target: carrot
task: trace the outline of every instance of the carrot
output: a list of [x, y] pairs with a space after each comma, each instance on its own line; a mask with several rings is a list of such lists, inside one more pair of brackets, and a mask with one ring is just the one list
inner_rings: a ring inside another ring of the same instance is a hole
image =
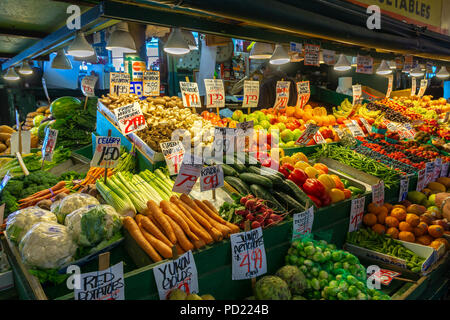
[[198, 200], [194, 200], [195, 203], [207, 214], [213, 219], [229, 228], [231, 231], [231, 233], [235, 233], [240, 232], [240, 231], [239, 227], [223, 219], [217, 214], [213, 211], [210, 208], [206, 203], [204, 202], [208, 200], [203, 201]]
[[188, 225], [183, 218], [179, 216], [172, 206], [174, 204], [166, 200], [164, 200], [160, 202], [160, 206], [165, 214], [171, 217], [183, 230], [186, 234], [188, 236], [193, 240], [199, 240], [199, 239], [190, 229]]
[[22, 202], [27, 202], [32, 199], [35, 198], [46, 195], [47, 194], [51, 194], [50, 189], [53, 192], [62, 188], [66, 186], [65, 181], [61, 181], [52, 187], [48, 189], [45, 189], [41, 191], [35, 193], [29, 196], [18, 201], [19, 203]]
[[186, 238], [186, 236], [181, 228], [171, 217], [167, 216], [166, 218], [169, 223], [171, 224], [174, 234], [175, 234], [179, 244], [183, 250], [188, 251], [193, 249], [194, 247], [192, 243]]
[[156, 238], [148, 232], [142, 227], [140, 227], [140, 230], [145, 238], [149, 243], [150, 245], [154, 247], [157, 252], [163, 257], [167, 259], [172, 258], [172, 252], [171, 247], [168, 246], [164, 243]]
[[159, 223], [165, 232], [168, 238], [172, 243], [176, 243], [177, 242], [177, 238], [171, 225], [167, 220], [167, 216], [165, 216], [159, 207], [152, 199], [147, 202], [147, 206], [151, 213]]
[[176, 244], [177, 254], [180, 255], [181, 255], [185, 253], [186, 251], [182, 249], [178, 243]]
[[203, 200], [203, 203], [207, 205], [212, 211], [218, 215], [219, 215], [219, 212], [217, 210], [210, 201], [207, 200]]
[[158, 239], [168, 246], [170, 247], [173, 245], [161, 231], [153, 223], [149, 218], [140, 214], [139, 214], [135, 217], [136, 221], [141, 221], [143, 228], [144, 228], [151, 234]]
[[32, 199], [27, 202], [21, 204], [20, 207], [22, 208], [34, 205], [40, 201], [46, 199], [52, 198], [53, 196], [63, 192], [66, 193], [70, 193], [70, 190], [65, 188], [53, 192], [53, 195], [50, 193], [44, 196]]
[[193, 244], [196, 249], [200, 249], [200, 248], [205, 246], [206, 245], [204, 241], [201, 239], [197, 241], [197, 240], [192, 241]]
[[123, 218], [122, 222], [124, 227], [130, 234], [137, 243], [150, 257], [154, 262], [162, 261], [162, 258], [148, 242], [144, 236], [133, 218], [127, 216]]

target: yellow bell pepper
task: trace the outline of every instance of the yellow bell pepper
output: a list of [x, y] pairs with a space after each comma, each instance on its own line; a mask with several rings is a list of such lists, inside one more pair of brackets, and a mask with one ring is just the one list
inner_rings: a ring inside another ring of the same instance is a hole
[[295, 162], [301, 161], [308, 162], [308, 158], [301, 152], [298, 152], [294, 154], [290, 157], [292, 158], [296, 161]]
[[319, 174], [318, 170], [310, 166], [305, 169], [304, 170], [306, 174], [307, 174], [309, 178], [317, 178]]
[[300, 161], [299, 161], [294, 164], [295, 169], [296, 168], [298, 168], [304, 170], [309, 167], [310, 167], [312, 166], [307, 163], [308, 162]]
[[283, 156], [280, 160], [280, 161], [282, 165], [286, 163], [288, 163], [294, 166], [295, 165], [295, 161], [289, 156]]
[[344, 200], [345, 199], [345, 195], [343, 191], [339, 189], [335, 188], [334, 188], [329, 191], [330, 198], [331, 196], [331, 201], [332, 203], [336, 203]]
[[318, 178], [318, 179], [324, 186], [328, 193], [331, 189], [336, 188], [336, 185], [332, 177], [331, 177], [327, 174], [321, 174]]

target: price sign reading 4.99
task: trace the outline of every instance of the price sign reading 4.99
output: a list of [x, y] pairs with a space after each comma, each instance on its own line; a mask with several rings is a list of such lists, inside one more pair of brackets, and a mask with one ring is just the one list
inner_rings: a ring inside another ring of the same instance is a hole
[[288, 81], [277, 81], [276, 88], [276, 98], [274, 106], [274, 109], [283, 109], [288, 105], [289, 99], [289, 94], [290, 82]]
[[204, 79], [206, 92], [206, 96], [207, 108], [221, 108], [225, 107], [225, 94], [223, 82], [221, 79]]
[[253, 81], [245, 80], [244, 83], [244, 88], [243, 103], [242, 107], [253, 108], [257, 107], [259, 98], [259, 81]]
[[127, 105], [114, 109], [115, 116], [119, 125], [121, 131], [123, 135], [127, 135], [133, 132], [142, 130], [147, 127], [147, 123], [143, 114], [139, 102], [134, 102], [134, 103]]
[[81, 87], [83, 94], [87, 97], [91, 97], [95, 96], [94, 88], [98, 78], [95, 76], [86, 76], [82, 79], [81, 83]]
[[187, 82], [179, 81], [181, 93], [182, 96], [183, 106], [187, 108], [202, 108], [201, 104], [198, 87], [197, 83], [193, 82]]
[[58, 132], [58, 130], [52, 129], [48, 127], [45, 130], [45, 136], [41, 151], [43, 160], [48, 161], [52, 161], [53, 153], [55, 148]]
[[265, 274], [267, 271], [267, 265], [265, 249], [264, 245], [262, 227], [257, 228], [246, 232], [236, 233], [230, 235], [232, 254], [232, 280], [237, 280], [250, 279]]
[[91, 167], [114, 168], [117, 166], [120, 155], [121, 137], [96, 136], [96, 144], [95, 151], [93, 157], [91, 161]]
[[202, 168], [201, 172], [200, 181], [200, 188], [201, 192], [202, 192], [218, 188], [224, 186], [224, 177], [223, 170], [221, 165], [213, 165], [215, 166], [210, 166]]
[[352, 200], [350, 217], [349, 228], [348, 232], [352, 232], [356, 230], [358, 230], [362, 223], [365, 203], [365, 197], [361, 197]]
[[179, 170], [181, 166], [185, 151], [183, 145], [181, 141], [171, 141], [167, 142], [160, 143], [161, 149], [164, 156], [167, 166], [168, 166], [169, 174], [172, 175], [178, 174]]

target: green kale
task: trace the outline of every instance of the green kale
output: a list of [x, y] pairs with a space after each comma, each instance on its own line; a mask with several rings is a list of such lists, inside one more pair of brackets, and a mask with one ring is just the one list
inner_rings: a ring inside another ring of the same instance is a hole
[[15, 197], [19, 197], [21, 193], [24, 188], [24, 182], [19, 179], [11, 179], [6, 186], [4, 190], [9, 192], [9, 193]]
[[10, 213], [11, 213], [19, 209], [19, 207], [17, 201], [18, 199], [12, 195], [11, 194], [11, 193], [6, 190], [3, 190], [3, 191], [0, 198], [0, 205], [4, 203], [5, 205], [5, 217]]

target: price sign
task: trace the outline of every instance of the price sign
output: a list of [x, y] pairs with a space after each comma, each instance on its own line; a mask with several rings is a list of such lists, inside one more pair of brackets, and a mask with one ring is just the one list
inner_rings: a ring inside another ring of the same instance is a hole
[[425, 177], [424, 188], [430, 181], [431, 183], [434, 173], [434, 162], [428, 162], [427, 164], [426, 162], [425, 173]]
[[193, 82], [185, 82], [179, 81], [181, 93], [182, 96], [183, 106], [187, 108], [202, 108], [201, 104], [198, 87], [197, 83]]
[[416, 87], [417, 83], [416, 82], [416, 78], [414, 77], [412, 77], [412, 81], [411, 94], [409, 95], [414, 96], [416, 95]]
[[306, 128], [305, 130], [295, 143], [295, 144], [300, 145], [306, 145], [313, 137], [318, 131], [320, 127], [314, 124], [310, 123]]
[[201, 173], [200, 184], [200, 188], [201, 192], [202, 192], [222, 187], [224, 186], [224, 177], [223, 170], [221, 165], [213, 165], [215, 166], [210, 166], [202, 168]]
[[293, 232], [292, 241], [296, 239], [298, 239], [302, 237], [302, 235], [309, 234], [311, 233], [313, 223], [314, 215], [314, 208], [312, 205], [310, 208], [303, 212], [299, 213], [295, 213], [293, 216]]
[[323, 60], [325, 64], [329, 65], [333, 65], [336, 63], [335, 52], [336, 51], [323, 49], [322, 52]]
[[297, 53], [302, 53], [302, 45], [301, 43], [291, 42], [290, 43], [290, 52]]
[[364, 117], [361, 117], [359, 118], [362, 124], [363, 124], [369, 134], [372, 130], [372, 127], [367, 121]]
[[398, 201], [400, 202], [406, 199], [409, 188], [409, 178], [407, 175], [400, 180], [400, 185], [399, 196]]
[[125, 300], [125, 283], [123, 273], [123, 262], [119, 262], [118, 264], [101, 271], [97, 271], [86, 273], [80, 275], [80, 282], [81, 288], [74, 288], [74, 294], [75, 300]]
[[358, 103], [361, 98], [362, 92], [361, 85], [352, 85], [352, 95], [353, 99], [352, 104], [353, 106]]
[[355, 120], [351, 120], [346, 123], [346, 125], [350, 131], [353, 137], [357, 137], [359, 136], [364, 137], [364, 134], [362, 130], [359, 126], [357, 122]]
[[205, 84], [206, 94], [207, 107], [210, 108], [221, 108], [225, 107], [225, 95], [223, 81], [220, 79], [204, 79]]
[[317, 144], [321, 144], [326, 143], [326, 142], [320, 131], [317, 131], [315, 135], [314, 134], [313, 139]]
[[232, 255], [232, 280], [240, 280], [253, 278], [265, 274], [267, 271], [267, 264], [262, 229], [261, 227], [249, 231], [232, 234], [230, 235]]
[[427, 87], [428, 83], [427, 79], [422, 79], [420, 82], [420, 86], [418, 94], [419, 97], [422, 97], [424, 94]]
[[147, 123], [145, 118], [143, 114], [139, 102], [136, 102], [114, 109], [115, 116], [119, 125], [121, 131], [123, 135], [127, 135], [133, 132], [139, 131], [147, 127]]
[[47, 126], [45, 130], [45, 136], [41, 151], [42, 155], [42, 159], [46, 161], [52, 161], [54, 149], [55, 149], [58, 132], [58, 130], [52, 129], [51, 128]]
[[358, 55], [357, 58], [357, 65], [356, 72], [359, 73], [369, 74], [373, 74], [373, 58], [369, 56], [364, 56]]
[[446, 177], [448, 176], [449, 166], [450, 163], [448, 162], [444, 162], [446, 163], [443, 163], [441, 168], [440, 177]]
[[11, 176], [10, 171], [8, 171], [0, 183], [0, 194], [3, 189], [4, 189], [8, 182], [11, 178]]
[[[21, 149], [22, 154], [26, 154], [30, 153], [31, 147], [31, 132], [29, 131], [21, 131], [21, 137], [22, 151]], [[12, 132], [10, 140], [11, 150], [11, 154], [13, 155], [19, 152], [19, 132], [17, 131], [13, 133]]]
[[386, 94], [386, 98], [389, 98], [391, 94], [393, 86], [393, 75], [389, 75], [388, 78], [388, 86]]
[[137, 96], [142, 97], [143, 95], [143, 82], [141, 81], [133, 81], [131, 82], [130, 83], [130, 94], [136, 94]]
[[400, 273], [389, 270], [383, 269], [379, 269], [379, 271], [375, 272], [373, 275], [369, 274], [367, 275], [371, 276], [376, 279], [381, 283], [386, 286], [387, 286], [391, 283], [394, 278], [402, 274]]
[[320, 66], [320, 45], [306, 44], [305, 45], [304, 64], [304, 65], [315, 66]]
[[236, 136], [236, 128], [215, 127], [214, 140], [214, 146], [215, 154], [221, 154], [225, 153], [234, 152]]
[[143, 95], [146, 96], [160, 96], [160, 75], [159, 71], [144, 71], [143, 74]]
[[384, 182], [382, 181], [378, 181], [380, 182], [372, 186], [372, 202], [376, 203], [378, 206], [382, 206], [384, 203]]
[[282, 110], [283, 109], [288, 105], [289, 99], [289, 94], [290, 82], [288, 81], [277, 81], [276, 88], [276, 98], [274, 106], [274, 109], [278, 109]]
[[90, 165], [91, 167], [114, 168], [117, 166], [120, 155], [121, 137], [96, 136], [96, 142], [95, 151], [92, 159]]
[[110, 94], [120, 95], [121, 94], [129, 94], [130, 92], [130, 74], [128, 73], [117, 73], [114, 72], [110, 73]]
[[188, 294], [199, 294], [198, 276], [195, 262], [191, 251], [188, 251], [176, 259], [156, 266], [153, 268], [153, 272], [160, 300], [167, 300], [169, 297], [172, 290], [177, 289], [183, 290]]
[[358, 198], [352, 200], [350, 217], [349, 228], [348, 232], [352, 232], [359, 229], [362, 223], [365, 203], [365, 196]]
[[423, 170], [418, 171], [418, 178], [416, 187], [416, 191], [422, 191], [424, 189], [425, 185], [425, 169], [421, 169]]
[[411, 126], [409, 123], [405, 123], [400, 127], [399, 134], [402, 139], [413, 139], [415, 136], [415, 131]]
[[244, 88], [243, 103], [242, 107], [253, 108], [257, 107], [259, 98], [259, 81], [253, 81], [245, 80], [244, 83]]
[[302, 81], [297, 83], [296, 82], [297, 88], [297, 106], [298, 106], [303, 109], [304, 106], [306, 105], [310, 98], [310, 82], [308, 81]]
[[191, 163], [187, 163], [187, 162], [184, 156], [179, 173], [176, 179], [172, 190], [173, 192], [189, 194], [201, 173], [201, 170], [203, 166], [202, 164]]
[[340, 128], [339, 125], [333, 125], [333, 126], [334, 131], [339, 135], [337, 136], [341, 139], [342, 137], [343, 139], [344, 133]]
[[185, 151], [183, 145], [181, 141], [171, 141], [165, 142], [160, 143], [161, 149], [166, 161], [167, 167], [168, 165], [169, 174], [172, 175], [178, 174], [184, 155]]
[[437, 157], [434, 163], [434, 171], [432, 181], [436, 181], [440, 176], [440, 175], [442, 168], [442, 159]]
[[95, 96], [94, 88], [98, 78], [95, 76], [86, 76], [82, 79], [81, 83], [81, 87], [83, 94], [87, 97], [91, 97]]

